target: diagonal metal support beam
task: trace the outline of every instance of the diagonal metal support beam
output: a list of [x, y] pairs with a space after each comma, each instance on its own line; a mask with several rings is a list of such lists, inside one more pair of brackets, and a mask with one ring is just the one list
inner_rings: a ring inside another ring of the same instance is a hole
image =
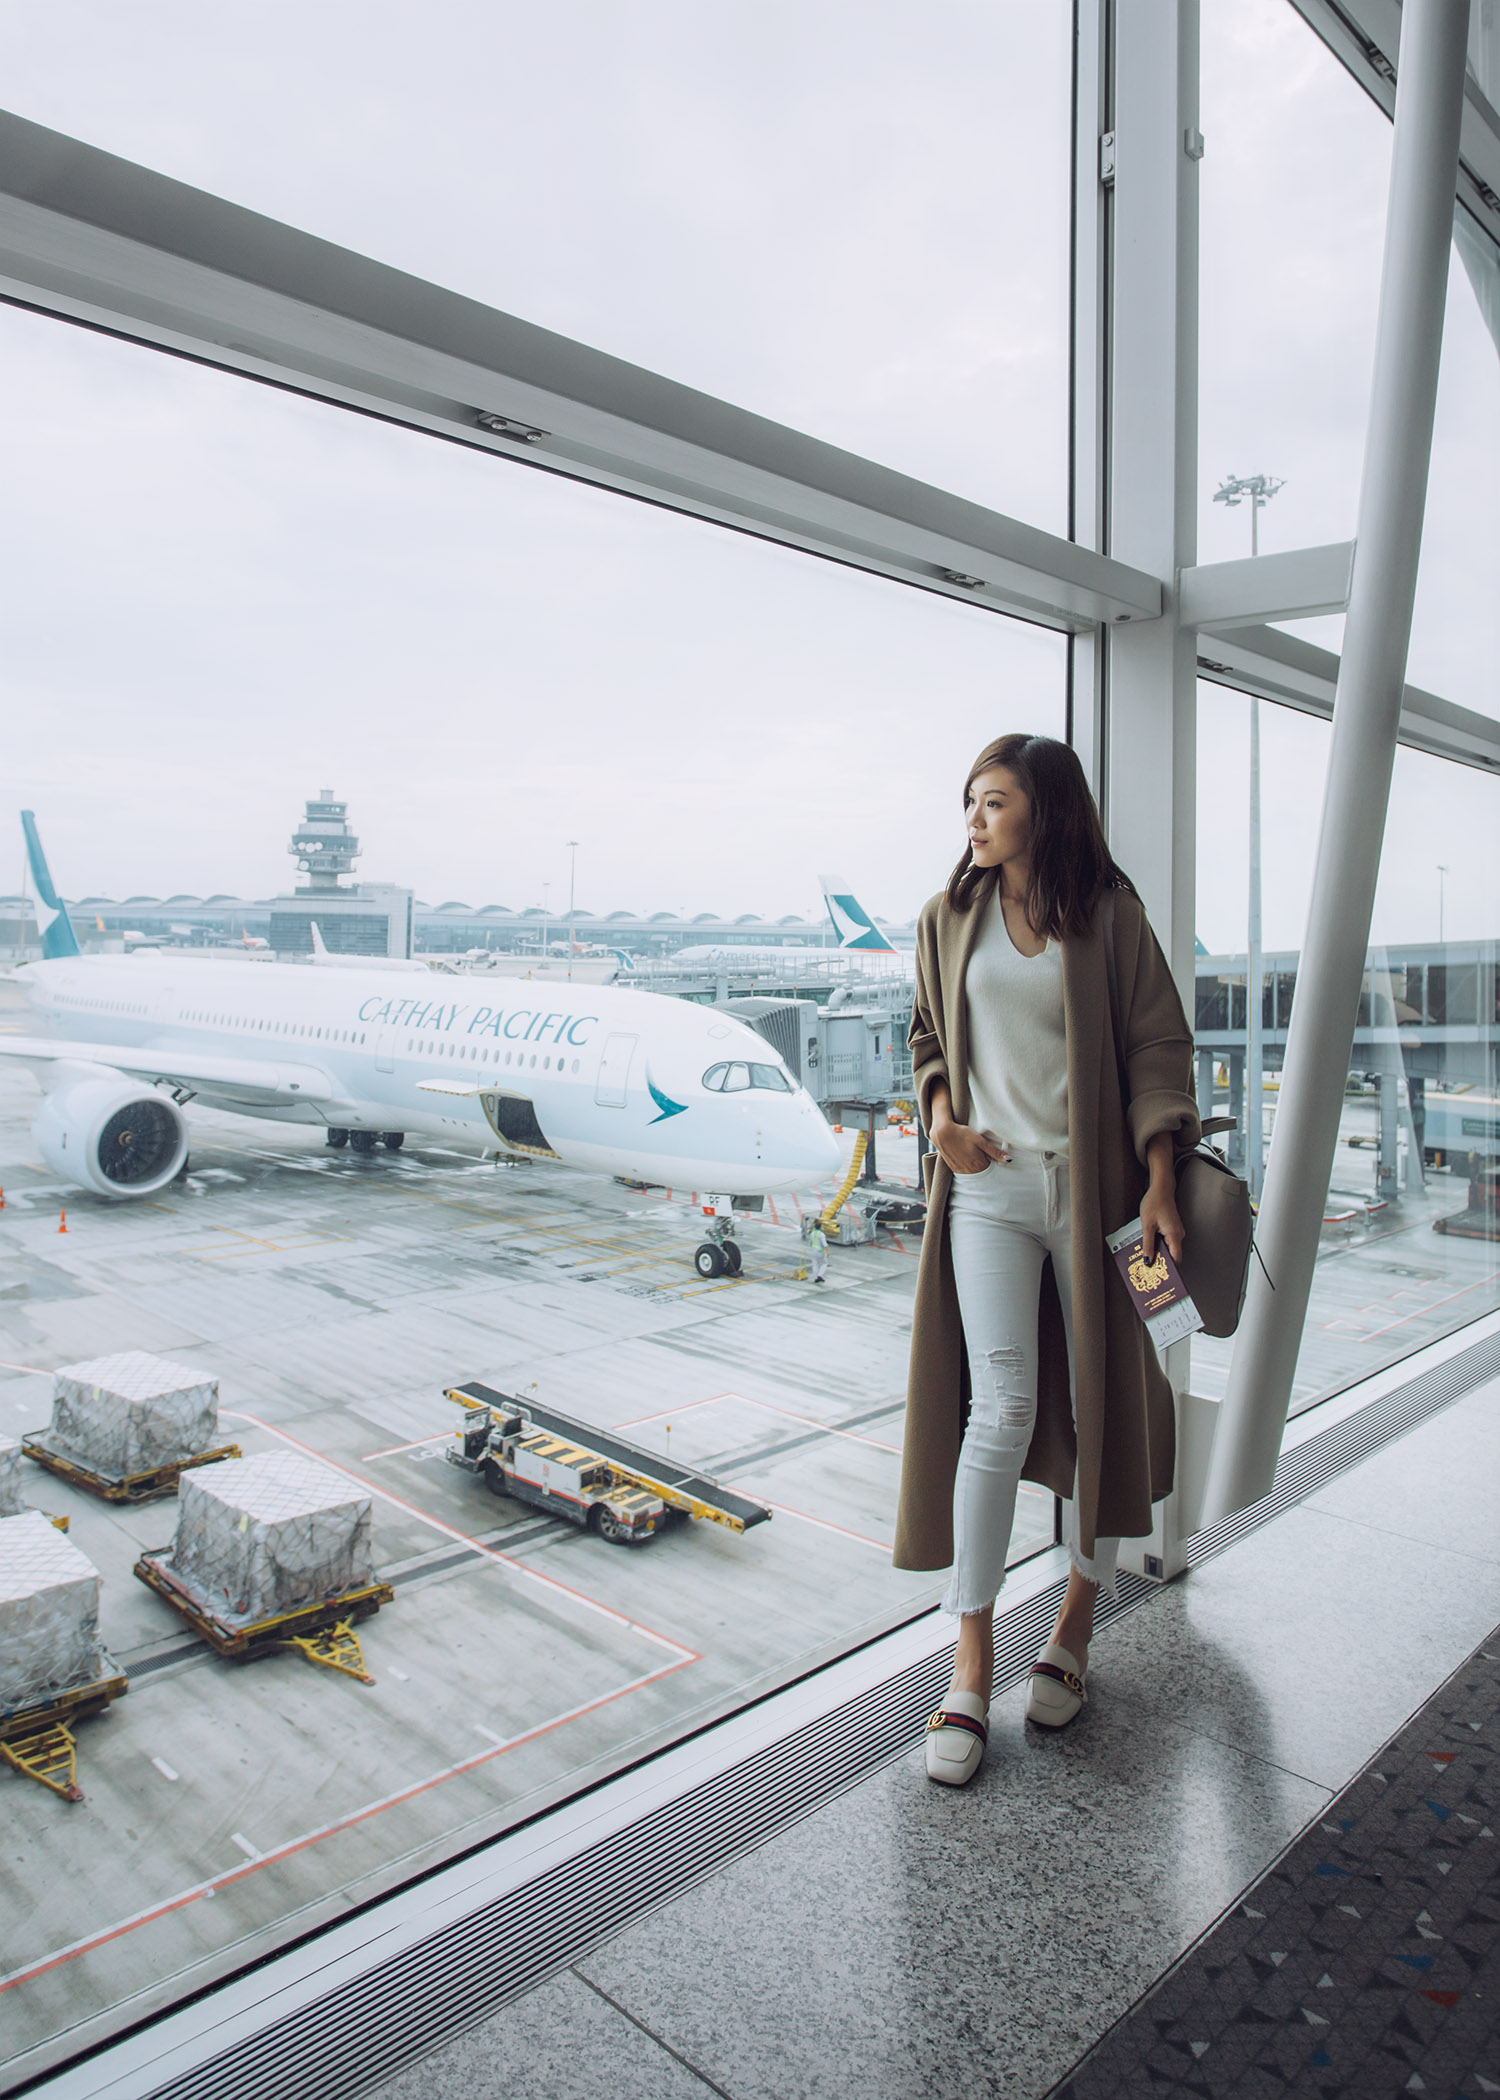
[[1347, 604], [1355, 544], [1347, 542], [1194, 567], [1183, 570], [1179, 578], [1178, 617], [1182, 625], [1214, 631], [1344, 611]]
[[0, 298], [597, 486], [601, 486], [1005, 613], [1069, 631], [1159, 617], [1164, 595], [1157, 577], [34, 124], [0, 112]]

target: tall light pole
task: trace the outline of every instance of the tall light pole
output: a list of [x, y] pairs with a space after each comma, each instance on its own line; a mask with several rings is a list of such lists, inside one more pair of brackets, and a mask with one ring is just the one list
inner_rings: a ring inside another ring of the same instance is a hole
[[567, 841], [570, 853], [569, 912], [569, 961], [568, 976], [571, 980], [573, 958], [576, 950], [575, 891], [577, 840]]
[[1440, 879], [1439, 890], [1439, 944], [1443, 946], [1445, 931], [1445, 879], [1450, 864], [1436, 864]]
[[[1264, 1133], [1261, 794], [1260, 767], [1260, 698], [1252, 696], [1250, 722], [1249, 864], [1245, 1104], [1247, 1180], [1252, 1194], [1259, 1196], [1263, 1179]], [[1212, 500], [1235, 508], [1246, 496], [1250, 497], [1251, 555], [1258, 556], [1258, 516], [1260, 507], [1284, 487], [1284, 479], [1262, 475], [1226, 478]]]

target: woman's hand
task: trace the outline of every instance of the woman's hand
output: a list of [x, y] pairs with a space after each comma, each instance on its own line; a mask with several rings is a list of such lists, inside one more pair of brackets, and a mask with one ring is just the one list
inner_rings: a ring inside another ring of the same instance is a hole
[[945, 1083], [939, 1082], [932, 1094], [930, 1139], [934, 1148], [955, 1174], [975, 1174], [983, 1171], [995, 1161], [1008, 1161], [1010, 1155], [1003, 1146], [987, 1134], [957, 1122], [952, 1115], [951, 1094]]
[[1185, 1241], [1185, 1232], [1175, 1200], [1175, 1173], [1171, 1133], [1158, 1133], [1147, 1145], [1150, 1183], [1141, 1205], [1143, 1255], [1148, 1262], [1154, 1261], [1158, 1236], [1164, 1241], [1174, 1261], [1180, 1262]]

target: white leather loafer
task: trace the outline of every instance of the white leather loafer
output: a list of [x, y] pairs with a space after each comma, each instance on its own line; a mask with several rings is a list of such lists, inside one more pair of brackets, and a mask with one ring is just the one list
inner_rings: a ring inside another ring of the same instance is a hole
[[1074, 1719], [1087, 1700], [1085, 1678], [1071, 1652], [1059, 1644], [1049, 1642], [1032, 1668], [1026, 1718], [1033, 1723], [1053, 1729], [1064, 1727]]
[[926, 1741], [926, 1770], [929, 1778], [947, 1785], [962, 1785], [972, 1778], [982, 1759], [987, 1740], [987, 1704], [978, 1695], [954, 1690], [929, 1720]]

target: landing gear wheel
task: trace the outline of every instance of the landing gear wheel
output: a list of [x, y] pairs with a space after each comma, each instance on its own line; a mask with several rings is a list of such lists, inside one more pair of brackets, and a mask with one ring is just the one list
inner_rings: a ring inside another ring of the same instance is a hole
[[371, 1156], [376, 1148], [377, 1134], [371, 1131], [359, 1130], [347, 1133], [351, 1149], [361, 1156]]
[[729, 1275], [740, 1275], [743, 1264], [742, 1250], [736, 1242], [731, 1240], [724, 1243], [721, 1252]]
[[326, 1129], [325, 1138], [326, 1145], [331, 1148], [339, 1149], [349, 1145], [350, 1132], [345, 1128], [331, 1126]]
[[695, 1249], [694, 1263], [697, 1273], [704, 1278], [716, 1278], [724, 1274], [727, 1266], [722, 1248], [706, 1240]]
[[381, 1134], [381, 1142], [388, 1151], [397, 1151], [401, 1149], [405, 1133], [401, 1131], [389, 1131]]

